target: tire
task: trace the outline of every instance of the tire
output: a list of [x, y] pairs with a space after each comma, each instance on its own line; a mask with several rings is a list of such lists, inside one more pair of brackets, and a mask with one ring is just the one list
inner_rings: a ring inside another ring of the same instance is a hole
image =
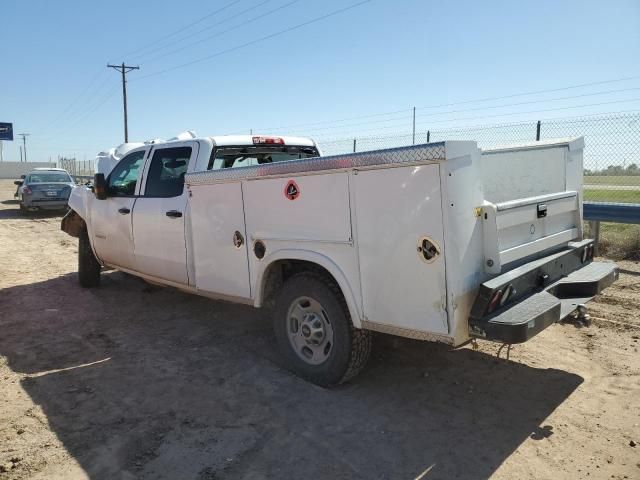
[[19, 206], [20, 214], [24, 216], [27, 216], [29, 213], [28, 209], [27, 209], [23, 203], [20, 203]]
[[311, 272], [305, 272], [294, 275], [285, 282], [277, 297], [274, 312], [274, 331], [279, 348], [293, 371], [304, 379], [323, 387], [333, 386], [346, 382], [358, 374], [367, 363], [371, 349], [371, 335], [369, 331], [357, 329], [353, 326], [345, 300], [339, 288], [333, 280], [323, 275]]
[[98, 286], [100, 282], [101, 265], [96, 258], [91, 248], [89, 237], [86, 229], [83, 229], [79, 237], [78, 260], [78, 276], [79, 284], [85, 288], [89, 288]]

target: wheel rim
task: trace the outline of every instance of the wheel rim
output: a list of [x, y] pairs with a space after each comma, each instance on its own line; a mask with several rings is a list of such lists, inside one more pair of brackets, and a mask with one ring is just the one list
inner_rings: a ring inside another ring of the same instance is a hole
[[328, 316], [325, 310], [319, 302], [309, 297], [303, 296], [295, 299], [289, 307], [287, 315], [287, 336], [294, 351], [304, 362], [313, 365], [319, 365], [326, 361], [330, 355], [333, 348], [333, 330]]

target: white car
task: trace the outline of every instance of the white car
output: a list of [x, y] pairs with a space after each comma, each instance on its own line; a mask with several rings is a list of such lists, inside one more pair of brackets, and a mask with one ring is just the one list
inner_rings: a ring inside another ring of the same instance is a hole
[[75, 187], [69, 203], [73, 211], [63, 219], [62, 230], [79, 238], [79, 281], [85, 288], [99, 284], [101, 266], [107, 266], [194, 294], [253, 305], [273, 307], [274, 330], [280, 347], [295, 373], [324, 387], [346, 381], [362, 370], [369, 356], [372, 331], [444, 343], [455, 347], [477, 338], [512, 344], [526, 341], [553, 323], [568, 316], [618, 277], [615, 264], [593, 262], [593, 241], [582, 239], [582, 139], [551, 141], [480, 151], [475, 142], [454, 141], [321, 158], [313, 140], [291, 137], [251, 136], [198, 137], [186, 135], [173, 140], [121, 147], [110, 172], [97, 174], [93, 188]]

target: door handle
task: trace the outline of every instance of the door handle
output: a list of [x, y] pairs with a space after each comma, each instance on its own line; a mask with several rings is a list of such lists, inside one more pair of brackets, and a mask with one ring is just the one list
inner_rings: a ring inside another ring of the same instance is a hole
[[123, 207], [118, 210], [119, 213], [123, 215], [126, 215], [130, 213], [130, 209], [129, 208], [125, 208]]
[[177, 218], [182, 217], [182, 212], [180, 212], [176, 210], [171, 210], [166, 212], [166, 216], [172, 218]]

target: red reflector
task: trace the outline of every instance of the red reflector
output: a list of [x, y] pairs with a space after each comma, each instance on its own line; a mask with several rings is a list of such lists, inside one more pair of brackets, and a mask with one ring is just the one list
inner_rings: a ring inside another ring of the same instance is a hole
[[500, 306], [503, 306], [508, 300], [515, 292], [515, 288], [510, 284], [505, 288], [504, 292], [500, 301]]
[[32, 193], [31, 189], [27, 186], [23, 187], [22, 193], [26, 194], [30, 194]]
[[489, 313], [493, 311], [498, 305], [500, 301], [502, 295], [502, 291], [499, 290], [494, 293], [489, 305], [488, 310]]
[[253, 138], [252, 136], [253, 144], [267, 144], [284, 145], [285, 143], [283, 138], [277, 137], [254, 136]]

